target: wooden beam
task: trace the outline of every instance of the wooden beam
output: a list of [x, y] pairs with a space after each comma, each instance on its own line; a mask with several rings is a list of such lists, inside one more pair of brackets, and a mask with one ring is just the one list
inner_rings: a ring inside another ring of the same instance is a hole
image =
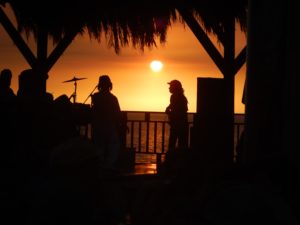
[[224, 77], [225, 87], [224, 96], [225, 94], [224, 100], [226, 107], [223, 115], [225, 119], [226, 133], [224, 133], [225, 139], [230, 141], [227, 142], [227, 146], [224, 146], [224, 150], [228, 156], [232, 159], [231, 163], [233, 163], [234, 155], [234, 104], [235, 82], [235, 75], [234, 71], [235, 59], [235, 22], [234, 17], [230, 17], [225, 20], [224, 27]]
[[67, 48], [72, 42], [73, 40], [76, 36], [78, 34], [79, 30], [78, 31], [74, 31], [67, 34], [62, 39], [51, 53], [47, 59], [45, 67], [46, 72], [49, 72], [50, 70], [60, 57]]
[[19, 33], [9, 19], [1, 7], [0, 8], [0, 21], [6, 31], [25, 59], [32, 68], [35, 66], [36, 62], [36, 58], [35, 56], [30, 49]]
[[233, 72], [236, 76], [237, 73], [244, 64], [245, 64], [246, 60], [246, 53], [247, 47], [246, 45], [235, 59]]
[[42, 62], [46, 60], [47, 58], [48, 39], [48, 34], [46, 30], [42, 28], [44, 27], [40, 25], [39, 24], [38, 28], [37, 49], [37, 60], [40, 62]]
[[181, 7], [178, 7], [177, 9], [191, 30], [202, 45], [213, 61], [222, 73], [223, 75], [225, 71], [224, 65], [224, 61], [222, 56], [220, 53], [211, 41], [205, 32], [194, 17], [193, 17], [192, 13], [188, 11]]

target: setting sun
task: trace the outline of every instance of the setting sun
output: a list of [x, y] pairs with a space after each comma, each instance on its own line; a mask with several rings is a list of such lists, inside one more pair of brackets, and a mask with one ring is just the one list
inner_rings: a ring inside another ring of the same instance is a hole
[[152, 71], [157, 72], [161, 71], [161, 70], [163, 67], [163, 63], [162, 62], [157, 60], [153, 60], [150, 64], [150, 69], [151, 67]]

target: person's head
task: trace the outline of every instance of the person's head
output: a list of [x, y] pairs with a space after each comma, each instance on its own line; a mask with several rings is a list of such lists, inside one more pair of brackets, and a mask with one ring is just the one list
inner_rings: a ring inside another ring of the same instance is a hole
[[112, 90], [112, 83], [108, 75], [101, 75], [99, 78], [98, 87], [99, 91], [100, 89], [103, 90], [110, 90], [108, 91]]
[[167, 83], [170, 85], [169, 88], [170, 93], [183, 93], [183, 90], [181, 82], [177, 80], [173, 80]]
[[26, 69], [22, 71], [21, 72], [19, 76], [19, 86], [18, 95], [24, 95], [35, 97], [40, 96], [44, 96], [46, 89], [45, 85], [48, 78], [48, 74], [32, 69]]
[[0, 82], [1, 86], [3, 86], [10, 87], [11, 83], [12, 75], [12, 73], [10, 69], [4, 69], [1, 71], [0, 78]]

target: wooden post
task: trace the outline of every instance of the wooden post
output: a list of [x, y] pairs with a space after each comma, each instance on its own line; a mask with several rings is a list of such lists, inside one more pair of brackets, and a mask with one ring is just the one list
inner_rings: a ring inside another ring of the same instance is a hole
[[201, 163], [206, 165], [206, 167], [217, 169], [227, 167], [233, 162], [233, 155], [231, 145], [231, 141], [232, 134], [230, 133], [232, 124], [231, 123], [231, 114], [227, 104], [227, 85], [225, 79], [213, 78], [197, 78], [197, 111], [194, 123], [193, 142], [194, 144], [193, 149], [199, 157]]

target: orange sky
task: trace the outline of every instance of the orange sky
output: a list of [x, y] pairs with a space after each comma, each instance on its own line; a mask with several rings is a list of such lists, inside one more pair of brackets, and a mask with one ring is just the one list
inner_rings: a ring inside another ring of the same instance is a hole
[[[107, 47], [104, 39], [99, 43], [95, 40], [90, 40], [87, 35], [77, 37], [50, 71], [47, 83], [47, 91], [53, 94], [55, 98], [62, 94], [66, 94], [69, 96], [74, 92], [74, 83], [62, 83], [63, 81], [72, 79], [74, 76], [88, 78], [77, 82], [77, 102], [84, 102], [97, 85], [98, 79], [101, 74], [109, 74], [113, 83], [113, 88], [112, 92], [117, 96], [122, 110], [139, 111], [164, 111], [169, 102], [170, 95], [167, 82], [173, 79], [177, 79], [181, 81], [189, 102], [189, 112], [196, 112], [196, 93], [197, 77], [216, 77], [221, 78], [222, 74], [215, 65], [188, 27], [178, 23], [170, 26], [167, 36], [167, 42], [163, 46], [158, 43], [157, 48], [147, 49], [143, 52], [130, 46], [122, 49], [118, 56], [113, 49]], [[18, 87], [18, 76], [22, 70], [29, 68], [29, 66], [19, 51], [9, 38], [2, 26], [0, 24], [0, 69], [9, 68], [13, 71], [12, 87], [16, 94]], [[245, 75], [246, 67], [245, 64], [236, 76], [235, 101], [235, 113], [244, 113], [244, 107], [241, 103], [241, 98]], [[245, 45], [245, 35], [240, 33], [237, 26], [237, 34], [236, 55]], [[161, 72], [152, 72], [149, 65], [152, 60], [159, 60], [163, 62], [164, 66]], [[90, 104], [90, 99], [85, 102]], [[33, 40], [30, 40], [32, 46]]]

